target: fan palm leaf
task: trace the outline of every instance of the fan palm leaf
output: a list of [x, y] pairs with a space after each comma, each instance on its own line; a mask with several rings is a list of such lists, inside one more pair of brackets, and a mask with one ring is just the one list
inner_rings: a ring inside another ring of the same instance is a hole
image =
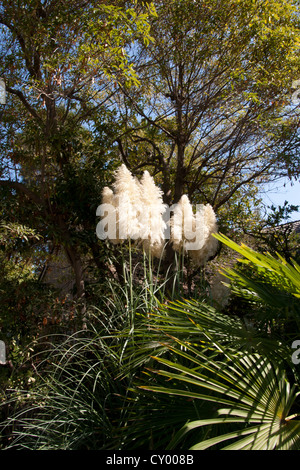
[[294, 261], [288, 263], [283, 257], [278, 254], [276, 258], [268, 253], [260, 253], [243, 244], [239, 245], [231, 240], [223, 234], [215, 234], [213, 236], [236, 252], [243, 256], [239, 261], [243, 264], [254, 266], [260, 279], [259, 283], [255, 278], [245, 275], [241, 270], [233, 268], [222, 268], [223, 274], [237, 285], [240, 290], [242, 296], [248, 296], [255, 300], [259, 299], [270, 305], [277, 307], [285, 304], [289, 297], [291, 303], [294, 298], [293, 306], [299, 306], [300, 290], [300, 266]]
[[[295, 419], [300, 416], [290, 412], [299, 394], [296, 384], [292, 385], [287, 379], [285, 371], [281, 368], [273, 365], [268, 359], [257, 354], [249, 355], [238, 354], [234, 351], [227, 350], [214, 341], [212, 348], [218, 352], [218, 356], [205, 357], [188, 344], [184, 343], [185, 349], [175, 350], [179, 357], [176, 362], [157, 356], [156, 360], [163, 368], [151, 371], [168, 380], [165, 386], [160, 385], [156, 386], [142, 385], [142, 389], [154, 392], [184, 397], [196, 400], [209, 401], [217, 406], [217, 416], [211, 417], [190, 422], [180, 429], [169, 445], [170, 450], [174, 448], [188, 432], [204, 426], [224, 425], [236, 426], [229, 432], [221, 433], [211, 438], [197, 442], [190, 448], [194, 450], [206, 449], [217, 445], [227, 449], [269, 450], [274, 449], [300, 449], [300, 420]], [[190, 363], [182, 366], [181, 357]], [[233, 443], [227, 444], [232, 439]]]
[[[127, 344], [126, 354], [124, 360], [124, 375], [133, 368], [140, 367], [146, 364], [152, 356], [161, 356], [168, 352], [172, 354], [173, 348], [184, 351], [186, 343], [197, 348], [198, 357], [202, 354], [201, 360], [206, 359], [205, 352], [218, 354], [218, 349], [213, 350], [212, 345], [214, 341], [218, 341], [222, 347], [232, 348], [236, 351], [258, 352], [275, 360], [290, 359], [290, 346], [281, 341], [280, 338], [263, 337], [260, 332], [236, 316], [220, 313], [213, 307], [204, 302], [190, 299], [173, 301], [163, 304], [157, 303], [157, 307], [144, 316], [141, 315], [136, 323], [133, 341]], [[124, 329], [118, 334], [128, 337], [128, 330]]]

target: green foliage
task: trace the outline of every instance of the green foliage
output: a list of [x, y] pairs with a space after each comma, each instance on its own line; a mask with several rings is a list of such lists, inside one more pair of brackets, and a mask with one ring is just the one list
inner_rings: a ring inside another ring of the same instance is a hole
[[[299, 393], [296, 386], [290, 384], [284, 371], [277, 368], [265, 358], [256, 355], [252, 356], [242, 356], [229, 349], [224, 350], [217, 344], [213, 342], [210, 348], [221, 355], [218, 359], [204, 357], [187, 343], [183, 341], [182, 345], [185, 349], [183, 356], [188, 362], [188, 366], [166, 360], [158, 357], [158, 363], [166, 367], [154, 371], [167, 379], [169, 383], [166, 387], [156, 386], [143, 386], [144, 389], [156, 392], [183, 396], [190, 399], [207, 401], [215, 403], [217, 407], [216, 417], [203, 419], [188, 423], [175, 435], [168, 448], [173, 449], [187, 432], [203, 426], [226, 425], [230, 430], [234, 424], [236, 429], [223, 433], [219, 433], [215, 436], [193, 444], [190, 450], [202, 450], [222, 443], [222, 449], [239, 450], [284, 450], [299, 449], [300, 443], [300, 420], [294, 419], [300, 416], [299, 412], [295, 414], [289, 414]], [[177, 388], [170, 387], [170, 382], [176, 384]], [[234, 443], [229, 445], [228, 442], [233, 439]], [[298, 412], [300, 407], [295, 407]]]
[[291, 212], [297, 212], [300, 206], [290, 205], [286, 200], [283, 205], [269, 207], [270, 211], [267, 215], [261, 217], [257, 224], [250, 229], [245, 227], [245, 233], [251, 236], [256, 249], [263, 252], [267, 250], [273, 255], [279, 254], [289, 262], [292, 260], [299, 261], [299, 235], [296, 231], [293, 223], [289, 221]]
[[244, 299], [248, 305], [248, 312], [253, 321], [261, 323], [266, 329], [271, 327], [275, 331], [279, 332], [285, 338], [296, 339], [299, 329], [300, 307], [299, 303], [300, 291], [300, 270], [299, 265], [295, 262], [288, 263], [282, 256], [278, 255], [274, 257], [268, 253], [260, 253], [244, 245], [238, 245], [223, 235], [217, 233], [216, 238], [242, 256], [237, 267], [231, 268], [223, 268], [222, 271], [225, 277], [231, 282], [230, 285], [232, 292], [240, 298]]
[[[3, 429], [9, 432], [9, 424], [13, 421], [15, 430], [8, 448], [51, 449], [203, 449], [298, 449], [300, 432], [298, 395], [299, 371], [292, 361], [291, 338], [280, 338], [255, 326], [232, 314], [220, 313], [207, 303], [207, 299], [165, 301], [164, 284], [156, 283], [151, 271], [144, 271], [143, 277], [150, 282], [139, 287], [129, 259], [129, 271], [124, 267], [124, 282], [122, 290], [110, 282], [110, 295], [105, 297], [101, 309], [90, 310], [87, 314], [87, 329], [79, 331], [51, 349], [51, 360], [41, 364], [38, 386], [31, 389], [22, 399], [22, 407], [16, 410], [10, 421], [3, 422]], [[260, 273], [265, 270], [275, 293], [284, 290], [299, 303], [299, 271], [297, 265], [290, 266], [281, 259], [255, 252], [248, 247], [236, 245], [224, 236], [216, 235], [220, 240], [247, 257]], [[254, 283], [246, 281], [243, 275], [231, 270], [227, 273], [240, 281], [242, 295], [245, 286], [255, 296]], [[261, 301], [273, 311], [273, 318], [277, 320], [278, 310], [272, 310], [271, 296], [261, 296]], [[297, 338], [299, 328], [293, 333]]]
[[2, 422], [2, 432], [10, 437], [8, 442], [4, 442], [3, 447], [11, 449], [30, 449], [103, 450], [112, 448], [121, 449], [123, 438], [120, 433], [126, 426], [132, 403], [128, 398], [130, 386], [138, 368], [133, 368], [124, 377], [124, 356], [128, 347], [134, 343], [135, 329], [139, 323], [139, 319], [144, 317], [159, 304], [159, 298], [163, 295], [164, 281], [153, 280], [153, 274], [146, 259], [141, 267], [145, 281], [145, 285], [139, 285], [132, 262], [127, 264], [124, 256], [123, 272], [124, 278], [123, 287], [115, 281], [107, 280], [105, 288], [101, 293], [98, 307], [89, 307], [85, 315], [85, 329], [79, 329], [77, 324], [74, 333], [67, 329], [67, 323], [62, 330], [49, 330], [47, 336], [39, 336], [39, 348], [33, 356], [36, 381], [29, 390], [18, 387], [10, 393], [4, 402], [12, 410], [9, 419]]
[[30, 226], [44, 241], [61, 246], [69, 259], [74, 272], [78, 297], [84, 297], [85, 292], [83, 268], [83, 257], [92, 257], [95, 268], [104, 267], [102, 251], [95, 234], [96, 218], [96, 209], [100, 202], [100, 193], [117, 158], [114, 141], [118, 126], [116, 122], [116, 106], [112, 99], [116, 95], [118, 84], [122, 82], [130, 87], [137, 84], [137, 75], [127, 55], [127, 47], [138, 39], [146, 43], [151, 41], [148, 20], [155, 12], [152, 2], [90, 2], [52, 1], [42, 4], [38, 1], [22, 2], [6, 0], [0, 4], [0, 24], [2, 43], [0, 50], [2, 62], [1, 76], [5, 78], [7, 94], [7, 103], [1, 117], [0, 131], [1, 139], [1, 173], [0, 184], [4, 219], [18, 225]]
[[[176, 432], [176, 423], [169, 422], [169, 434], [173, 433], [173, 439], [165, 444], [167, 449], [189, 448], [197, 450], [210, 448], [240, 450], [276, 449], [281, 450], [298, 449], [300, 444], [299, 404], [298, 397], [299, 371], [292, 361], [292, 340], [299, 336], [299, 286], [300, 274], [298, 265], [290, 265], [281, 258], [276, 258], [258, 253], [244, 245], [240, 246], [221, 235], [215, 235], [218, 239], [245, 257], [244, 263], [252, 263], [254, 272], [259, 272], [260, 281], [267, 279], [268, 284], [261, 284], [248, 273], [247, 278], [241, 270], [223, 269], [224, 273], [232, 280], [240, 296], [265, 305], [269, 314], [275, 322], [280, 320], [281, 309], [285, 307], [292, 317], [283, 322], [282, 337], [278, 338], [276, 331], [266, 331], [229, 314], [218, 314], [204, 303], [187, 301], [168, 304], [150, 318], [148, 326], [154, 330], [158, 346], [148, 353], [154, 361], [138, 387], [142, 390], [167, 395], [175, 407], [173, 400], [178, 397], [178, 421], [182, 420], [186, 409], [186, 424]], [[146, 431], [138, 419], [134, 423], [136, 434]], [[187, 400], [193, 401], [195, 419], [191, 418]], [[156, 421], [155, 410], [149, 417], [150, 422]], [[255, 308], [251, 315], [255, 323]], [[290, 331], [291, 320], [294, 328]]]
[[42, 297], [43, 287], [36, 284], [35, 264], [34, 259], [38, 260], [38, 253], [35, 253], [36, 245], [40, 238], [33, 229], [12, 222], [8, 223], [1, 222], [0, 231], [0, 245], [1, 249], [0, 260], [2, 275], [0, 282], [0, 296], [1, 300], [0, 315], [0, 331], [1, 337], [7, 345], [9, 352], [11, 341], [20, 341], [25, 345], [22, 340], [34, 337], [39, 308], [36, 304], [36, 316], [33, 312], [34, 308], [34, 303], [29, 300], [39, 292], [40, 305], [43, 305]]
[[[243, 244], [239, 246], [225, 236], [220, 234], [216, 234], [215, 237], [222, 242], [243, 256], [246, 259], [241, 259], [240, 261], [246, 264], [253, 263], [259, 273], [264, 274], [268, 280], [269, 278], [268, 284], [272, 285], [279, 290], [279, 289], [297, 298], [300, 297], [300, 266], [295, 262], [291, 265], [279, 255], [276, 259], [269, 254], [259, 253]], [[242, 275], [233, 269], [225, 268], [223, 272], [232, 279], [240, 281], [241, 286], [247, 286], [247, 281], [244, 281]], [[266, 294], [265, 298], [261, 289], [259, 296], [262, 300], [272, 305], [271, 297]], [[255, 289], [249, 281], [249, 285], [254, 291]]]
[[[266, 239], [271, 255], [237, 245], [221, 234], [219, 241], [245, 258], [234, 267], [221, 270], [230, 283], [234, 301], [220, 313], [210, 304], [204, 291], [195, 299], [183, 299], [174, 286], [184, 287], [181, 279], [173, 279], [173, 302], [166, 295], [167, 273], [155, 272], [153, 260], [137, 258], [133, 247], [123, 245], [123, 254], [96, 240], [96, 211], [103, 186], [110, 185], [112, 172], [122, 159], [137, 176], [148, 168], [164, 192], [166, 202], [172, 202], [186, 192], [194, 203], [210, 202], [219, 212], [220, 227], [228, 234], [239, 228], [238, 237], [246, 227], [250, 232], [258, 215], [258, 185], [279, 174], [298, 177], [298, 106], [291, 106], [292, 81], [299, 78], [299, 3], [255, 0], [123, 2], [93, 1], [4, 1], [0, 4], [1, 74], [7, 85], [7, 104], [1, 113], [0, 138], [1, 167], [0, 288], [0, 338], [6, 342], [9, 362], [1, 368], [3, 448], [36, 449], [178, 449], [197, 448], [294, 449], [299, 447], [299, 371], [291, 361], [291, 346], [299, 331], [300, 270], [293, 243], [276, 255], [282, 241]], [[48, 242], [63, 247], [73, 268], [78, 301], [68, 301], [38, 281], [38, 273], [49, 257]], [[278, 217], [286, 214], [287, 206], [279, 209]]]
[[[22, 396], [22, 404], [13, 415], [14, 429], [8, 448], [17, 449], [56, 450], [103, 450], [109, 445], [115, 434], [114, 421], [122, 422], [119, 412], [122, 403], [118, 398], [126, 386], [114, 379], [119, 372], [118, 358], [114, 350], [115, 342], [105, 334], [105, 329], [102, 325], [98, 332], [91, 328], [86, 329], [64, 339], [58, 347], [57, 343], [52, 349], [51, 360], [51, 367], [43, 367], [43, 371], [37, 386], [31, 388], [30, 394]], [[13, 394], [10, 401], [13, 405], [16, 398]], [[7, 421], [4, 431], [10, 427]]]
[[[140, 82], [138, 89], [125, 90], [126, 100], [122, 115], [131, 119], [121, 139], [123, 147], [122, 155], [137, 172], [141, 166], [150, 166], [154, 174], [162, 180], [167, 201], [177, 202], [182, 194], [187, 193], [192, 201], [210, 202], [216, 210], [231, 211], [227, 216], [233, 219], [241, 217], [237, 207], [247, 206], [247, 190], [253, 191], [253, 186], [283, 174], [296, 177], [298, 164], [297, 149], [298, 142], [297, 133], [298, 111], [291, 103], [292, 83], [298, 78], [299, 62], [298, 50], [299, 38], [298, 5], [293, 2], [226, 1], [221, 3], [213, 0], [208, 2], [196, 1], [155, 2], [158, 16], [150, 19], [151, 32], [155, 40], [147, 49], [142, 43], [134, 56], [138, 59]], [[133, 110], [138, 118], [138, 126], [132, 118]]]

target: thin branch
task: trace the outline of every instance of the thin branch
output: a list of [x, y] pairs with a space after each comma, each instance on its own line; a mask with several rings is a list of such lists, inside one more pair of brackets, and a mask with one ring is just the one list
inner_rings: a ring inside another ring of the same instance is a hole
[[36, 111], [30, 104], [25, 97], [23, 93], [19, 90], [14, 89], [8, 86], [6, 88], [7, 92], [8, 92], [17, 96], [24, 105], [25, 107], [30, 113], [38, 122], [41, 125], [43, 125], [43, 121]]
[[42, 204], [42, 201], [39, 196], [32, 191], [28, 188], [22, 183], [14, 181], [6, 180], [0, 180], [0, 186], [4, 187], [8, 187], [28, 196], [29, 199], [38, 204]]

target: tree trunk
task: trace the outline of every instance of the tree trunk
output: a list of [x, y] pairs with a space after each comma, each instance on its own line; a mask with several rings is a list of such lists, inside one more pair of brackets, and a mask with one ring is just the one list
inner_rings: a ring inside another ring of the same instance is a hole
[[173, 204], [174, 203], [178, 203], [178, 202], [183, 194], [184, 190], [185, 175], [184, 160], [185, 147], [184, 142], [183, 144], [180, 137], [179, 137], [177, 145], [177, 150], [178, 154], [177, 157], [177, 165], [175, 181], [174, 196]]
[[75, 280], [76, 289], [76, 293], [75, 297], [79, 304], [81, 316], [82, 325], [85, 330], [86, 326], [86, 307], [85, 286], [84, 271], [80, 254], [79, 254], [74, 246], [65, 246], [64, 249], [73, 269]]

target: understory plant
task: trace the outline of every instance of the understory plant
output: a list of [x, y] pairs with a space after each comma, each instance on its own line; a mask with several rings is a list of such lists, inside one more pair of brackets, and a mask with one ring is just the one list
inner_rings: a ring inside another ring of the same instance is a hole
[[[289, 265], [281, 257], [274, 258], [267, 254], [259, 254], [247, 247], [237, 245], [222, 235], [215, 235], [218, 239], [241, 254], [244, 260], [237, 267], [223, 270], [235, 293], [249, 304], [248, 312], [253, 308], [251, 319], [225, 311], [221, 312], [211, 305], [204, 296], [196, 299], [171, 299], [164, 296], [163, 287], [149, 273], [144, 285], [136, 284], [132, 272], [124, 272], [126, 282], [116, 290], [113, 282], [101, 309], [94, 309], [87, 319], [87, 329], [74, 334], [49, 351], [49, 356], [39, 372], [39, 385], [28, 394], [18, 393], [23, 401], [2, 425], [2, 429], [12, 432], [6, 448], [51, 449], [125, 450], [136, 449], [176, 450], [219, 449], [275, 450], [299, 449], [300, 443], [299, 369], [297, 363], [292, 360], [292, 342], [299, 334], [298, 324], [300, 273], [298, 264]], [[268, 329], [262, 328], [262, 318], [256, 319], [256, 312], [267, 314]], [[286, 326], [288, 334], [280, 334]], [[286, 324], [283, 319], [283, 310], [286, 315]], [[14, 396], [11, 406], [17, 402]], [[246, 265], [247, 271], [239, 267]]]
[[[234, 292], [254, 306], [252, 323], [240, 316], [221, 314], [205, 304], [191, 301], [175, 302], [163, 307], [150, 324], [157, 334], [161, 333], [160, 344], [165, 354], [151, 354], [152, 363], [138, 387], [137, 394], [145, 391], [168, 396], [174, 402], [178, 398], [177, 415], [182, 417], [186, 409], [186, 421], [179, 430], [174, 426], [165, 431], [166, 435], [173, 436], [165, 445], [167, 449], [188, 448], [195, 450], [205, 449], [260, 450], [283, 450], [300, 449], [299, 370], [297, 366], [300, 361], [293, 361], [292, 339], [299, 337], [299, 305], [300, 271], [298, 263], [289, 264], [279, 256], [275, 258], [268, 254], [257, 253], [247, 246], [237, 245], [222, 235], [215, 235], [219, 240], [243, 255], [242, 263], [251, 268], [247, 276], [242, 269], [227, 268], [222, 271], [231, 280]], [[261, 318], [256, 323], [255, 315], [259, 305], [263, 306], [268, 322], [271, 318], [276, 326], [267, 330], [261, 328]], [[286, 323], [283, 327], [283, 337], [279, 337], [276, 322], [284, 323], [282, 317], [284, 311]], [[190, 418], [189, 408], [192, 402], [194, 409], [194, 418]], [[146, 395], [144, 399], [149, 404], [150, 397]], [[293, 337], [289, 332], [294, 325]], [[136, 420], [135, 433], [139, 432]], [[150, 421], [153, 416], [148, 413]]]
[[[32, 361], [39, 366], [35, 370], [36, 386], [26, 389], [18, 388], [10, 390], [3, 405], [8, 410], [7, 417], [0, 424], [1, 436], [0, 449], [73, 450], [103, 450], [113, 448], [118, 449], [122, 447], [121, 430], [126, 428], [128, 411], [131, 407], [131, 403], [128, 399], [128, 391], [131, 386], [137, 368], [133, 368], [125, 377], [123, 373], [125, 352], [130, 345], [134, 344], [135, 330], [141, 319], [146, 318], [148, 313], [158, 308], [164, 296], [165, 281], [159, 277], [159, 262], [154, 269], [152, 258], [144, 256], [138, 266], [133, 259], [134, 250], [129, 241], [128, 250], [122, 246], [122, 280], [113, 278], [106, 280], [105, 293], [99, 306], [88, 306], [85, 317], [84, 328], [72, 332], [66, 331], [40, 338], [42, 349], [42, 355], [33, 356]], [[101, 286], [102, 293], [105, 286]]]

